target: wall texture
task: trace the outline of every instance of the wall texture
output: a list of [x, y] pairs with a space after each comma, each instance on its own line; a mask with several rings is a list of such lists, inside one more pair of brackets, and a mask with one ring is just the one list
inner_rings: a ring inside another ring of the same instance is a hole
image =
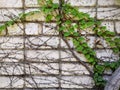
[[[57, 27], [55, 23], [56, 22], [46, 23], [45, 24], [45, 19], [42, 13], [39, 13], [25, 18], [27, 19], [23, 22], [19, 21], [14, 24], [14, 25], [7, 28], [2, 33], [0, 37], [0, 90], [36, 90], [34, 89], [41, 90], [48, 90], [46, 89], [53, 90], [68, 90], [75, 90], [79, 88], [81, 88], [81, 90], [85, 90], [91, 88], [93, 88], [94, 84], [94, 82], [87, 69], [82, 65], [79, 62], [74, 56], [68, 48], [68, 47], [57, 31]], [[115, 32], [118, 37], [120, 36], [120, 1], [118, 0], [65, 0], [70, 3], [74, 6], [79, 7], [81, 12], [82, 11], [88, 13], [93, 17], [97, 19], [102, 20], [102, 25], [105, 25], [111, 31]], [[20, 12], [28, 12], [33, 11], [38, 9], [37, 0], [0, 0], [0, 25], [4, 24], [4, 22], [8, 21], [13, 18], [18, 16]], [[111, 61], [118, 60], [119, 56], [120, 55], [115, 55], [109, 47], [102, 38], [96, 37], [92, 31], [90, 30], [86, 30], [86, 32], [82, 32], [83, 36], [87, 34], [86, 38], [90, 47], [94, 49], [96, 52], [97, 56], [100, 60], [104, 60]], [[92, 68], [87, 62], [85, 58], [82, 54], [77, 53], [76, 55], [83, 61], [92, 69]], [[110, 71], [106, 71], [104, 77], [108, 80], [111, 73]], [[68, 40], [69, 45], [70, 44], [71, 48], [75, 48], [74, 47], [72, 43], [71, 40]], [[57, 2], [57, 0], [53, 1]]]

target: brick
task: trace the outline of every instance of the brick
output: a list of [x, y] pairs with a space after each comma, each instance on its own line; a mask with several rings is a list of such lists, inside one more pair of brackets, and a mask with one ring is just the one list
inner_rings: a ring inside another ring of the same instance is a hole
[[[78, 61], [73, 55], [71, 52], [72, 51], [66, 50], [62, 51], [60, 51], [61, 53], [61, 60], [64, 61], [70, 62], [74, 61]], [[84, 55], [73, 50], [73, 51], [78, 58], [82, 61], [86, 62], [87, 60]]]
[[25, 0], [25, 3], [26, 7], [38, 7], [39, 6], [37, 0]]
[[115, 5], [115, 0], [98, 0], [98, 5], [101, 6], [110, 6]]
[[[74, 44], [73, 43], [72, 38], [67, 38], [67, 42], [71, 48], [74, 48]], [[64, 48], [69, 48], [66, 43], [62, 38], [61, 40], [61, 47]]]
[[[88, 37], [85, 37], [85, 39], [88, 44], [91, 48], [94, 48], [95, 47], [94, 43], [95, 45], [95, 37], [90, 36], [86, 36]], [[67, 39], [67, 41], [71, 48], [75, 48], [74, 44], [73, 43], [72, 38], [68, 38], [70, 39]], [[61, 47], [64, 48], [68, 48], [68, 47], [64, 40], [61, 39]]]
[[21, 13], [22, 13], [22, 10], [18, 9], [0, 9], [0, 22], [3, 22], [8, 21], [16, 17]]
[[41, 34], [42, 27], [41, 26], [39, 23], [26, 23], [25, 26], [25, 33], [28, 35], [37, 35]]
[[91, 17], [95, 17], [96, 15], [96, 13], [95, 8], [79, 8], [80, 13], [81, 12], [88, 13]]
[[0, 71], [0, 75], [12, 75], [10, 76], [15, 75], [19, 75], [23, 74], [23, 69], [24, 71], [23, 67], [24, 69], [23, 64], [19, 63], [0, 63], [0, 68], [1, 66]]
[[114, 32], [114, 23], [111, 21], [103, 21], [102, 24], [102, 26], [106, 26], [107, 30], [112, 31], [110, 32]]
[[4, 7], [2, 8], [9, 7], [13, 7], [11, 8], [18, 7], [16, 8], [20, 7], [18, 8], [22, 7], [22, 0], [0, 0], [0, 7]]
[[45, 75], [54, 74], [54, 75], [59, 73], [59, 69], [58, 69], [59, 67], [58, 63], [49, 63], [45, 62], [47, 63], [31, 63], [27, 65], [25, 65], [26, 73], [26, 74], [35, 75]]
[[0, 42], [1, 45], [0, 46], [1, 49], [22, 49], [23, 47], [23, 38], [21, 37], [1, 37]]
[[32, 79], [31, 77], [27, 77], [26, 80], [28, 82], [25, 82], [26, 87], [33, 88], [40, 87], [38, 88], [43, 88], [48, 87], [46, 88], [53, 87], [51, 88], [56, 87], [58, 87], [58, 79], [56, 77], [48, 76], [32, 76]]
[[120, 21], [116, 21], [118, 22], [115, 22], [115, 25], [117, 33], [120, 34]]
[[[38, 13], [32, 15], [26, 16], [26, 21], [45, 21], [45, 14], [42, 12]], [[27, 13], [33, 11], [38, 11], [38, 9], [27, 9], [25, 12]]]
[[23, 29], [23, 24], [19, 23], [17, 23], [11, 26], [7, 27], [8, 33], [10, 35], [23, 35], [24, 30]]
[[93, 36], [86, 36], [85, 39], [86, 37], [86, 41], [89, 47], [94, 48], [95, 46], [95, 42], [96, 38]]
[[[25, 6], [28, 7], [40, 7], [41, 5], [40, 6], [38, 2], [37, 1], [39, 0], [25, 0]], [[59, 3], [59, 0], [53, 0], [54, 3]], [[44, 1], [45, 0], [43, 0], [43, 1]]]
[[43, 23], [43, 34], [46, 35], [58, 35], [59, 33], [57, 29], [57, 25], [54, 23]]
[[[23, 88], [24, 81], [22, 81], [24, 80], [18, 77], [15, 77], [11, 76], [13, 77], [0, 77], [0, 88]], [[12, 78], [12, 82], [11, 84], [11, 80]], [[13, 82], [14, 81], [16, 82]]]
[[39, 36], [41, 37], [30, 37], [26, 38], [26, 48], [31, 48], [36, 49], [37, 48], [38, 49], [43, 48], [41, 49], [47, 48], [51, 49], [56, 48], [58, 48], [59, 44], [59, 38], [57, 37], [52, 37], [54, 36], [49, 37], [41, 36], [43, 37]]
[[96, 0], [64, 0], [66, 1], [72, 5], [75, 6], [95, 6], [96, 4]]
[[63, 76], [62, 79], [61, 84], [62, 88], [92, 88], [94, 84], [94, 83], [91, 77], [87, 76], [83, 75], [85, 76]]
[[111, 62], [119, 60], [119, 55], [118, 54], [114, 54], [112, 50], [108, 49], [104, 50], [96, 50], [96, 54], [97, 58], [103, 61], [110, 61]]
[[73, 61], [77, 61], [73, 56], [71, 52], [68, 50], [63, 50], [65, 51], [60, 51], [61, 55], [61, 59], [62, 61], [66, 61], [70, 62]]
[[120, 14], [119, 16], [120, 10], [119, 8], [114, 8], [110, 7], [112, 8], [108, 7], [110, 8], [98, 8], [97, 18], [100, 19], [108, 20], [106, 19], [111, 20], [120, 20]]
[[75, 75], [80, 75], [89, 74], [88, 70], [85, 70], [87, 69], [83, 66], [79, 64], [74, 64], [76, 63], [72, 64], [74, 63], [62, 63], [62, 67], [61, 65], [62, 69], [62, 75], [72, 75], [70, 76]]
[[0, 55], [1, 61], [0, 62], [18, 62], [23, 60], [23, 51], [17, 50], [0, 50]]
[[59, 52], [55, 50], [43, 50], [45, 51], [41, 50], [30, 50], [26, 51], [27, 62], [28, 61], [39, 62], [56, 62], [59, 58]]

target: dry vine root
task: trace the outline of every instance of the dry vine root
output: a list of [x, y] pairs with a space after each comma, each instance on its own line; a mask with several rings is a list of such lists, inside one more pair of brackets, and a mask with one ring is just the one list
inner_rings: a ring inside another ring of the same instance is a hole
[[[108, 30], [107, 29], [106, 27], [102, 26], [101, 27], [101, 22], [96, 20], [88, 15], [90, 14], [84, 13], [79, 11], [78, 8], [74, 7], [69, 4], [64, 2], [64, 0], [60, 0], [59, 3], [54, 3], [54, 1], [52, 0], [38, 0], [38, 4], [40, 5], [40, 9], [42, 9], [42, 11], [38, 10], [39, 11], [34, 11], [27, 13], [22, 13], [16, 18], [12, 20], [5, 23], [4, 25], [0, 26], [0, 31], [4, 30], [7, 27], [14, 24], [16, 20], [24, 20], [25, 17], [38, 13], [42, 12], [46, 19], [46, 22], [50, 22], [52, 21], [56, 22], [58, 27], [58, 31], [59, 31], [61, 36], [65, 41], [69, 38], [71, 38], [74, 44], [75, 50], [80, 53], [84, 54], [84, 55], [88, 61], [87, 62], [93, 67], [93, 71], [90, 70], [88, 66], [77, 57], [74, 52], [71, 51], [74, 56], [78, 59], [81, 64], [85, 66], [88, 71], [89, 71], [95, 82], [95, 86], [100, 87], [104, 87], [106, 83], [106, 80], [103, 79], [104, 72], [106, 69], [110, 69], [114, 71], [115, 69], [119, 67], [120, 63], [120, 59], [116, 62], [111, 62], [103, 61], [101, 62], [96, 56], [96, 55], [95, 51], [91, 48], [89, 46], [86, 41], [85, 35], [84, 37], [81, 32], [84, 31], [86, 31], [86, 29], [90, 29], [99, 37], [103, 38], [112, 49], [113, 50], [115, 54], [119, 54], [120, 50], [120, 38], [118, 37], [116, 37], [115, 33]], [[69, 48], [71, 47], [67, 44]]]

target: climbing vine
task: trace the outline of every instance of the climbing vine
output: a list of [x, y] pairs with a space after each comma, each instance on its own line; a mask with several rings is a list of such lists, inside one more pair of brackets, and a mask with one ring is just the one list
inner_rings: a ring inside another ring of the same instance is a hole
[[63, 38], [67, 38], [65, 39], [71, 38], [74, 44], [75, 50], [80, 53], [84, 54], [90, 65], [91, 64], [93, 68], [94, 73], [93, 71], [92, 75], [95, 82], [95, 86], [100, 87], [104, 87], [106, 82], [103, 77], [104, 73], [104, 72], [106, 69], [110, 69], [114, 71], [115, 69], [119, 67], [120, 63], [120, 60], [119, 60], [116, 62], [111, 62], [105, 61], [101, 62], [96, 56], [96, 55], [95, 51], [91, 48], [90, 48], [81, 32], [84, 31], [89, 28], [94, 32], [97, 37], [99, 37], [103, 38], [112, 49], [115, 54], [119, 54], [120, 48], [120, 38], [118, 37], [116, 37], [115, 33], [108, 30], [107, 29], [105, 26], [101, 26], [101, 21], [99, 21], [91, 17], [90, 16], [89, 14], [85, 13], [79, 11], [78, 8], [74, 7], [67, 3], [66, 3], [62, 0], [58, 3], [54, 3], [53, 0], [38, 0], [38, 4], [40, 5], [40, 10], [30, 12], [26, 13], [23, 13], [19, 14], [19, 16], [5, 23], [4, 25], [0, 26], [0, 32], [1, 32], [11, 25], [15, 24], [16, 21], [20, 20], [24, 20], [26, 16], [29, 16], [37, 13], [44, 12], [45, 17], [47, 22], [55, 21], [57, 23], [58, 29], [58, 30]]

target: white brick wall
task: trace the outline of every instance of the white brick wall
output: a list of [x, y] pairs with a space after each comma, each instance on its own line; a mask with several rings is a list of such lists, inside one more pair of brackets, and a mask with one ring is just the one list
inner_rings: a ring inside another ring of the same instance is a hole
[[[25, 88], [25, 90], [30, 90], [26, 88], [30, 88], [34, 90], [34, 88], [53, 88], [49, 90], [54, 90], [54, 88], [67, 88], [64, 90], [69, 90], [71, 87], [74, 90], [77, 88], [91, 88], [95, 85], [93, 79], [88, 75], [90, 74], [86, 68], [82, 65], [79, 62], [74, 56], [68, 49], [68, 47], [64, 40], [60, 38], [59, 33], [57, 30], [58, 28], [55, 22], [47, 23], [45, 22], [45, 18], [43, 13], [38, 13], [36, 14], [31, 16], [27, 16], [26, 21], [22, 22], [18, 21], [17, 23], [12, 26], [8, 27], [1, 33], [0, 40], [0, 90], [3, 90], [3, 88]], [[74, 6], [79, 7], [79, 11], [86, 12], [84, 13], [89, 13], [91, 17], [102, 20], [102, 25], [107, 27], [107, 29], [114, 32], [114, 30], [119, 37], [120, 33], [120, 8], [118, 8], [119, 4], [116, 0], [64, 0]], [[2, 25], [7, 21], [19, 15], [19, 13], [24, 12], [29, 12], [31, 11], [38, 10], [37, 0], [0, 0], [0, 25]], [[119, 56], [113, 53], [110, 48], [102, 38], [97, 37], [96, 38], [90, 27], [90, 29], [85, 30], [87, 31], [85, 32], [80, 32], [85, 36], [87, 32], [86, 40], [89, 46], [95, 50], [96, 52], [97, 57], [101, 60], [105, 60], [110, 61], [118, 60]], [[87, 63], [87, 61], [84, 55], [80, 53], [75, 53], [83, 62]], [[72, 41], [70, 37], [67, 42], [69, 43], [71, 48], [74, 49], [74, 46]], [[91, 66], [87, 64], [88, 67], [92, 70]], [[105, 73], [111, 74], [111, 72], [107, 71]], [[54, 2], [58, 3], [58, 0], [54, 0]], [[104, 48], [108, 48], [105, 51]]]

